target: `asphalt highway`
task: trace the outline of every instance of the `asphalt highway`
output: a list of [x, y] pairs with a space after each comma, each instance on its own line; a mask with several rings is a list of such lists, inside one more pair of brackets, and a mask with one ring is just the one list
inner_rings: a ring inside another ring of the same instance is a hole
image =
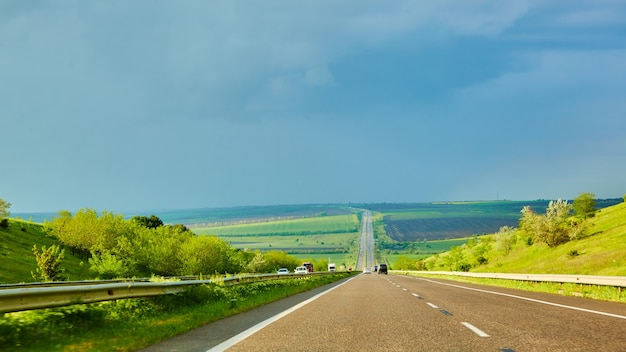
[[626, 304], [596, 301], [582, 298], [527, 292], [447, 281], [395, 275], [374, 274], [362, 274], [342, 282], [289, 298], [249, 312], [214, 323], [149, 348], [144, 351], [409, 351], [626, 351]]

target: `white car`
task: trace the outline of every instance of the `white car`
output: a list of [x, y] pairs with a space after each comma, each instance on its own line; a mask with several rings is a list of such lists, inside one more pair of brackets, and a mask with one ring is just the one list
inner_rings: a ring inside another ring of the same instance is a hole
[[307, 267], [303, 266], [298, 266], [300, 267], [296, 267], [294, 271], [295, 274], [308, 274], [308, 270]]
[[371, 272], [370, 268], [364, 268], [363, 273], [364, 274], [371, 274]]
[[277, 274], [281, 275], [282, 274], [288, 274], [290, 273], [288, 269], [286, 268], [280, 268], [277, 272]]

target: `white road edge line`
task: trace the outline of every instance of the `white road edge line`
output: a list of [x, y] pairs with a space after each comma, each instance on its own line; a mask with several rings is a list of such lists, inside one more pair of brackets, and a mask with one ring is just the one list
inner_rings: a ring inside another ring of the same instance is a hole
[[312, 302], [324, 295], [342, 286], [355, 278], [353, 277], [348, 280], [340, 284], [318, 294], [282, 312], [267, 319], [232, 337], [206, 351], [207, 352], [216, 352], [223, 351], [231, 347], [252, 335], [263, 328], [278, 320]]
[[489, 337], [491, 336], [487, 334], [481, 330], [477, 328], [471, 324], [466, 322], [462, 322], [461, 324], [463, 325], [479, 336], [482, 337]]
[[499, 292], [480, 289], [463, 286], [459, 285], [444, 283], [422, 278], [418, 278], [418, 279], [438, 284], [470, 290], [504, 296], [533, 302], [538, 303], [549, 305], [557, 307], [569, 309], [591, 313], [596, 314], [612, 317], [623, 319], [626, 319], [626, 316], [598, 311], [577, 307], [559, 304], [526, 297], [503, 293]]
[[429, 302], [428, 301], [427, 305], [435, 309], [438, 309], [439, 307]]

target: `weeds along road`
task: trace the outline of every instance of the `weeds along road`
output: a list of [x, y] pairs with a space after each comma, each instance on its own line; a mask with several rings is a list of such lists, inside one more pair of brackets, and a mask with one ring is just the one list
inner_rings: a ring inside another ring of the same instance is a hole
[[602, 302], [579, 298], [536, 293], [404, 276], [371, 274], [362, 274], [334, 286], [332, 290], [323, 294], [319, 291], [277, 302], [253, 311], [220, 321], [150, 348], [145, 351], [402, 351], [626, 351], [626, 304]]

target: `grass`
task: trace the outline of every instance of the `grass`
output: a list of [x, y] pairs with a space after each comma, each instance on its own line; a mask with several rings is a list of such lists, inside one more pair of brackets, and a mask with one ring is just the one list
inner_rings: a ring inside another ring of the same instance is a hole
[[550, 248], [545, 245], [537, 244], [530, 246], [519, 244], [507, 254], [503, 254], [495, 252], [490, 255], [488, 264], [476, 267], [471, 271], [484, 272], [540, 273], [622, 276], [626, 276], [626, 202], [599, 211], [594, 218], [589, 219], [588, 237], [577, 240], [571, 241], [554, 248]]
[[198, 234], [204, 235], [231, 236], [257, 236], [280, 235], [290, 236], [299, 235], [329, 234], [338, 233], [355, 232], [359, 230], [359, 222], [355, 214], [346, 215], [326, 216], [289, 220], [271, 221], [257, 223], [199, 228], [194, 228], [193, 231]]
[[331, 275], [313, 276], [224, 287], [220, 286], [198, 286], [193, 290], [180, 294], [138, 299], [130, 299], [51, 309], [6, 314], [0, 318], [0, 350], [25, 351], [128, 351], [137, 350], [225, 317], [240, 313], [262, 305], [342, 279], [352, 274], [344, 272]]
[[[0, 283], [8, 283], [33, 282], [38, 281], [32, 277], [31, 272], [36, 270], [37, 266], [33, 252], [33, 245], [37, 245], [40, 250], [42, 246], [49, 247], [53, 245], [61, 245], [56, 239], [46, 236], [41, 225], [36, 223], [12, 219], [8, 229], [0, 229], [0, 262]], [[66, 271], [61, 275], [69, 280], [78, 280], [93, 277], [93, 274], [89, 272], [89, 265], [86, 260], [82, 259], [71, 254], [69, 250], [65, 250], [62, 268]]]

